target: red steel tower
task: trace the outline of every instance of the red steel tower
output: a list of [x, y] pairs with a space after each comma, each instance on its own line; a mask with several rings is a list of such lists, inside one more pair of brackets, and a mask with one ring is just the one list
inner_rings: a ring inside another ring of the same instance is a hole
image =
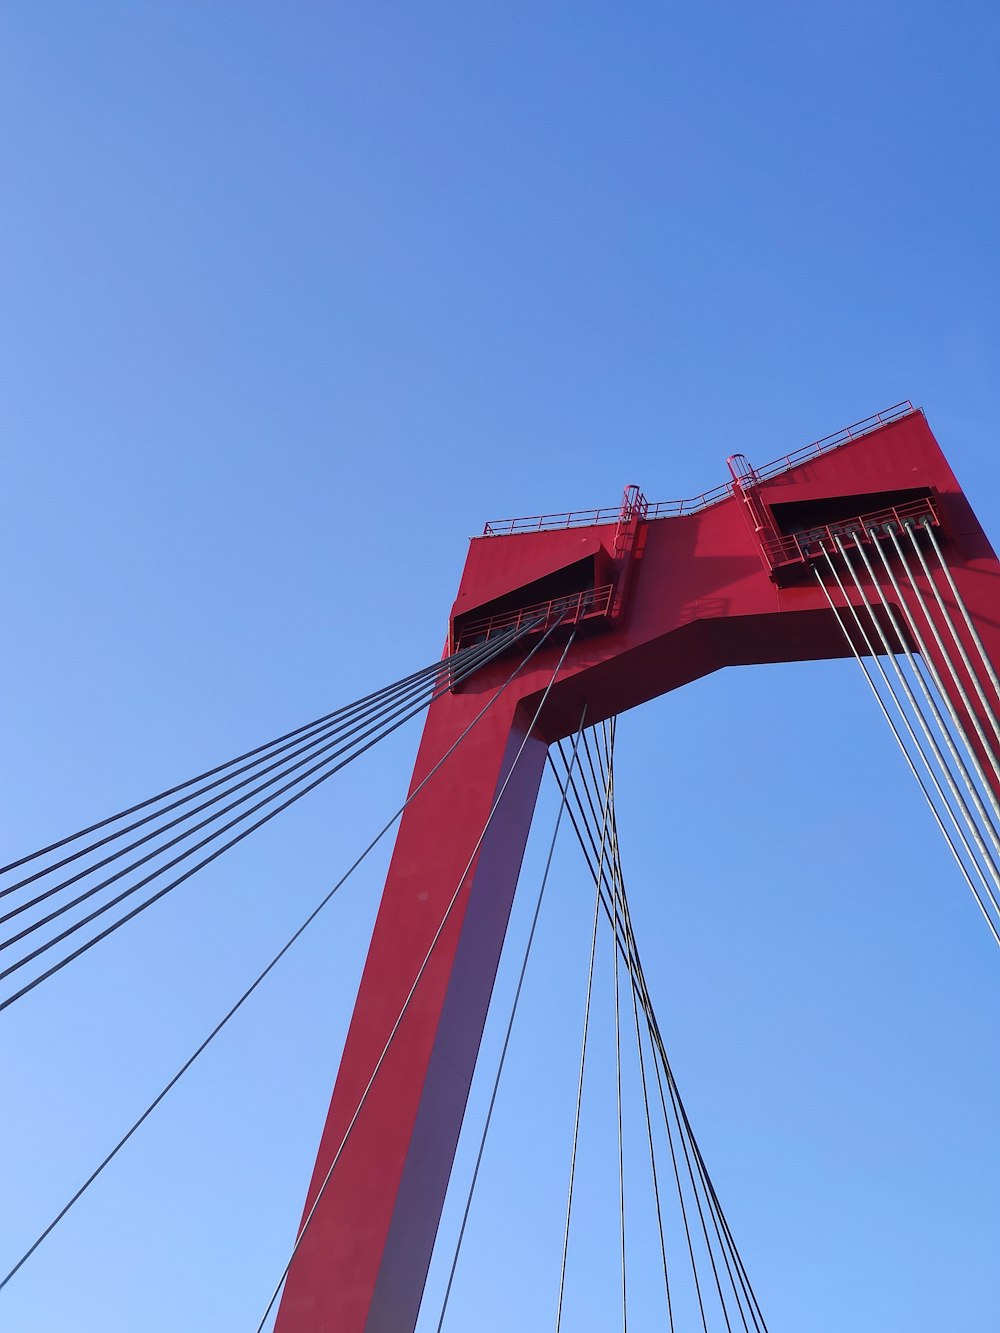
[[[988, 783], [988, 797], [1000, 797], [996, 722], [977, 668], [1000, 662], [1000, 624], [995, 614], [998, 561], [924, 418], [907, 403], [757, 471], [739, 456], [729, 460], [732, 481], [692, 501], [650, 506], [636, 487], [628, 487], [620, 510], [558, 515], [494, 525], [473, 540], [450, 622], [450, 646], [459, 648], [518, 624], [553, 634], [404, 813], [392, 858], [306, 1204], [307, 1217], [323, 1191], [290, 1268], [276, 1323], [277, 1333], [407, 1333], [415, 1324], [548, 745], [575, 732], [585, 704], [588, 724], [598, 722], [725, 666], [844, 657], [853, 650], [842, 625], [866, 607], [882, 644], [854, 644], [861, 655], [909, 650], [927, 659]], [[431, 706], [409, 790], [431, 770], [509, 674], [511, 662], [500, 659]], [[569, 625], [577, 634], [514, 771], [511, 766], [564, 648]], [[445, 927], [421, 975], [427, 949], [446, 915]], [[492, 821], [490, 807], [510, 777]], [[402, 1012], [397, 1039], [385, 1045]]]

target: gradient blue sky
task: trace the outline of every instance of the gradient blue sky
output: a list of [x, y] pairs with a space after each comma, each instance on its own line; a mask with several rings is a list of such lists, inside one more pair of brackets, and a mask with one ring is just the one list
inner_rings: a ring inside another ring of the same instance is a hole
[[[11, 2], [0, 10], [2, 568], [2, 842], [16, 855], [401, 675], [437, 656], [468, 536], [493, 516], [613, 503], [630, 480], [658, 500], [716, 485], [734, 449], [763, 462], [906, 396], [920, 404], [995, 541], [998, 423], [998, 13], [992, 3], [399, 3]], [[634, 914], [677, 1075], [773, 1333], [996, 1333], [999, 1302], [996, 1014], [1000, 960], [850, 663], [721, 674], [621, 721], [619, 803]], [[367, 870], [0, 1300], [0, 1326], [14, 1333], [253, 1330], [294, 1235], [386, 857]], [[417, 737], [410, 730], [2, 1018], [0, 1258], [15, 1257], [402, 798]], [[447, 1328], [459, 1332], [551, 1327], [590, 901], [569, 841], [564, 844]], [[574, 1255], [571, 1327], [588, 1333], [614, 1325], [613, 1240], [599, 1206]], [[545, 795], [511, 931], [518, 944], [555, 807]], [[599, 1203], [612, 1126], [597, 1105], [589, 1189]], [[655, 1273], [638, 1264], [637, 1327], [655, 1328]], [[447, 1264], [434, 1264], [421, 1331], [433, 1329]], [[478, 1083], [470, 1107], [474, 1140], [485, 1101]], [[486, 1054], [497, 1051], [502, 1012], [487, 1029]]]

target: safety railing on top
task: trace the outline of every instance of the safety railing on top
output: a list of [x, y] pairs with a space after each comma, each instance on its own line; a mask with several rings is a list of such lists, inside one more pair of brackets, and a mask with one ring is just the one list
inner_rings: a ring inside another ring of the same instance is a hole
[[[915, 409], [909, 400], [905, 400], [754, 470], [756, 481], [768, 480], [789, 469], [833, 450], [913, 413]], [[500, 536], [613, 523], [618, 521], [621, 512], [620, 505], [606, 507], [491, 521], [485, 524], [483, 536]], [[733, 482], [727, 482], [694, 497], [650, 504], [646, 518], [651, 519], [683, 516], [699, 512], [728, 498], [733, 494]]]

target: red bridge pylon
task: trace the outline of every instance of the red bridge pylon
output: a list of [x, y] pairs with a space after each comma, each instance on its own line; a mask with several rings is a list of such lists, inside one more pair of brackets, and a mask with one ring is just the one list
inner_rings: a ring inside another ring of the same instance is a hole
[[[407, 1333], [415, 1324], [548, 745], [575, 732], [585, 704], [588, 725], [617, 715], [722, 667], [845, 657], [852, 650], [830, 601], [846, 618], [869, 605], [877, 655], [905, 649], [927, 655], [988, 784], [987, 798], [1000, 797], [1000, 755], [988, 667], [1000, 661], [1000, 565], [920, 410], [903, 405], [757, 471], [738, 456], [730, 460], [733, 481], [694, 501], [651, 506], [634, 486], [619, 509], [492, 524], [472, 542], [450, 624], [450, 644], [457, 648], [527, 622], [552, 635], [404, 813], [391, 862], [308, 1196], [306, 1217], [324, 1190], [287, 1275], [276, 1333]], [[410, 789], [414, 790], [509, 675], [513, 659], [500, 659], [430, 707]], [[515, 770], [511, 768], [572, 628], [576, 635]], [[445, 915], [445, 928], [421, 975], [421, 965]], [[920, 598], [928, 608], [928, 624], [917, 619]], [[492, 821], [490, 807], [510, 776]], [[403, 1011], [396, 1039], [385, 1045]]]

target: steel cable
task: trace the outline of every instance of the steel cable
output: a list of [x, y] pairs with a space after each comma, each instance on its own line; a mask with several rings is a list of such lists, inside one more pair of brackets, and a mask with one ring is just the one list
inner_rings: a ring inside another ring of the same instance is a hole
[[[577, 806], [577, 814], [569, 807], [567, 812], [579, 843], [591, 878], [598, 874], [598, 844], [586, 816], [586, 811], [576, 785], [575, 778], [571, 778], [569, 786]], [[601, 893], [599, 906], [609, 924], [613, 926], [613, 914], [611, 904], [611, 883], [609, 869], [603, 868], [600, 873]], [[627, 948], [624, 940], [619, 936], [619, 949], [623, 958], [627, 960]], [[563, 780], [549, 755], [549, 761], [558, 782]], [[591, 850], [586, 847], [589, 841]], [[578, 771], [582, 774], [582, 765]]]
[[655, 1055], [660, 1056], [677, 1125], [694, 1198], [697, 1206], [706, 1248], [716, 1282], [716, 1288], [726, 1325], [730, 1327], [727, 1299], [723, 1293], [691, 1165], [693, 1159], [719, 1250], [741, 1322], [748, 1333], [747, 1317], [742, 1305], [745, 1300], [752, 1320], [758, 1326], [753, 1307], [756, 1300], [737, 1251], [689, 1121], [662, 1041], [631, 926], [630, 914], [626, 926], [630, 941], [629, 955], [632, 959], [638, 988], [644, 999], [643, 1007]]
[[[657, 1217], [657, 1223], [663, 1273], [669, 1330], [673, 1333], [674, 1328], [673, 1310], [660, 1193], [644, 1054], [636, 986], [630, 985], [630, 990], [646, 1127], [652, 1184]], [[617, 842], [617, 828], [613, 823], [613, 854], [618, 870], [619, 882], [624, 895], [624, 885], [620, 870], [620, 855]], [[628, 912], [627, 900], [623, 904], [624, 914]], [[632, 972], [630, 967], [629, 974], [631, 979]]]
[[[353, 720], [383, 713], [391, 705], [432, 691], [443, 674], [453, 680], [474, 665], [479, 666], [496, 654], [497, 642], [443, 660], [415, 675], [420, 679], [408, 678], [341, 709], [316, 723], [311, 723], [183, 784], [36, 852], [4, 868], [1, 874], [119, 820], [224, 769], [231, 769], [226, 775], [192, 791], [180, 798], [1, 889], [0, 899], [43, 878], [164, 815], [229, 782], [233, 778], [261, 766], [274, 756], [291, 750], [300, 755], [308, 746], [293, 750], [300, 741], [316, 743], [325, 738], [342, 734], [352, 734], [349, 725]], [[148, 840], [141, 839], [115, 854], [119, 856]], [[75, 882], [77, 876], [63, 882], [49, 893]], [[116, 858], [110, 857], [81, 873], [86, 873]], [[235, 785], [227, 790], [232, 792], [253, 781], [251, 776], [246, 783]], [[37, 897], [17, 910], [24, 910], [42, 899]], [[233, 767], [251, 755], [257, 756], [248, 763]], [[197, 807], [198, 812], [214, 803], [210, 800]], [[257, 773], [273, 771], [274, 765]], [[160, 829], [173, 827], [178, 819]], [[212, 800], [224, 799], [225, 792]]]
[[[761, 1310], [716, 1191], [692, 1128], [683, 1102], [671, 1070], [670, 1079], [676, 1095], [678, 1108], [694, 1154], [703, 1188], [709, 1201], [715, 1222], [721, 1227], [724, 1238], [724, 1257], [727, 1253], [732, 1257], [755, 1329], [762, 1333], [766, 1333], [766, 1327]], [[746, 1328], [746, 1321], [741, 1308], [741, 1315]]]
[[[689, 1135], [683, 1131], [676, 1098], [677, 1089], [672, 1077], [667, 1076], [667, 1090], [670, 1097], [674, 1115], [679, 1131], [678, 1135], [692, 1196], [694, 1200], [704, 1243], [727, 1333], [732, 1333], [732, 1325], [713, 1246], [710, 1238], [701, 1196], [696, 1183], [694, 1170], [692, 1166]], [[711, 1220], [715, 1223], [714, 1212], [710, 1209]], [[718, 1240], [718, 1231], [716, 1227], [716, 1236]]]
[[[240, 763], [304, 733], [340, 718], [369, 703], [412, 683], [438, 674], [461, 661], [465, 662], [481, 649], [483, 645], [476, 645], [431, 664], [377, 691], [297, 728], [174, 786], [64, 837], [0, 867], [0, 875], [5, 874], [133, 814]], [[15, 885], [2, 891], [1, 896], [20, 886]], [[519, 633], [508, 637], [519, 637]]]
[[[620, 859], [620, 848], [617, 832], [617, 811], [612, 803], [612, 861], [613, 877], [619, 885], [622, 902], [625, 943], [624, 955], [631, 973], [635, 977], [646, 997], [647, 1005], [651, 1006], [631, 921], [624, 884], [624, 877]], [[749, 1333], [739, 1293], [733, 1277], [726, 1246], [723, 1241], [718, 1222], [702, 1178], [701, 1183], [713, 1228], [729, 1282], [736, 1300], [737, 1308], [745, 1330]], [[728, 1307], [717, 1273], [710, 1240], [708, 1236], [693, 1174], [691, 1170], [687, 1147], [681, 1138], [693, 1193], [697, 1204], [707, 1251], [709, 1256], [725, 1321], [729, 1329]], [[679, 1094], [671, 1075], [668, 1075], [673, 1096]], [[606, 771], [611, 781], [611, 761], [608, 757]], [[606, 772], [603, 762], [601, 766], [602, 775]], [[598, 750], [599, 762], [601, 756]]]
[[616, 720], [612, 717], [609, 736], [608, 723], [601, 724], [607, 773], [607, 788], [612, 815], [611, 828], [612, 886], [613, 892], [612, 955], [614, 1003], [616, 1090], [618, 1150], [618, 1164], [622, 1321], [623, 1333], [627, 1333], [627, 1270], [625, 1208], [624, 1144], [622, 1102], [621, 1028], [618, 936], [619, 900], [624, 891], [616, 851], [614, 808], [613, 752]]
[[[603, 869], [598, 874], [599, 846], [583, 800], [576, 786], [576, 779], [560, 742], [557, 747], [565, 769], [565, 776], [561, 775], [553, 760], [551, 751], [547, 759], [561, 791], [571, 792], [579, 814], [578, 818], [571, 805], [567, 805], [567, 811], [591, 878], [601, 886], [595, 902], [595, 909], [598, 913], [602, 910], [609, 923], [613, 925], [613, 913], [608, 901], [611, 895], [611, 884]], [[655, 1151], [652, 1147], [652, 1127], [640, 1038], [640, 1067], [642, 1075], [646, 1113], [647, 1133], [651, 1148], [651, 1166], [658, 1219], [658, 1227], [666, 1297], [669, 1327], [673, 1333], [674, 1321], [658, 1178], [655, 1165]], [[638, 1024], [638, 986], [630, 985], [636, 1024]], [[634, 976], [628, 962], [625, 942], [619, 937], [618, 950], [629, 966], [630, 979]], [[585, 790], [588, 805], [594, 810], [593, 799], [587, 786]]]
[[416, 798], [544, 644], [547, 634], [530, 651], [406, 798], [400, 807], [382, 827], [341, 877], [323, 897], [192, 1054], [178, 1070], [2, 1279], [0, 1285], [3, 1289], [105, 1170], [196, 1061], [221, 1032], [375, 848]]
[[657, 1217], [658, 1236], [661, 1256], [669, 1330], [673, 1333], [675, 1329], [669, 1272], [666, 1250], [663, 1216], [652, 1124], [652, 1120], [637, 996], [635, 987], [630, 985], [630, 989], [643, 1100], [652, 1183]]
[[[1000, 936], [957, 848], [872, 677], [817, 567], [814, 572], [855, 660], [862, 671], [903, 756], [927, 803], [929, 809], [985, 919], [999, 946]], [[956, 814], [952, 809], [909, 721], [870, 640], [828, 554], [828, 564], [867, 648], [881, 675], [887, 690], [936, 790], [940, 801], [950, 818], [969, 858], [989, 896], [989, 887]]]
[[[882, 588], [863, 544], [856, 531], [852, 537], [874, 587], [887, 613], [895, 634], [951, 759], [969, 794], [986, 831], [993, 843], [995, 852], [1000, 856], [1000, 837], [989, 816], [970, 773], [960, 754], [935, 698], [918, 667], [906, 638], [901, 629], [894, 609]], [[907, 625], [923, 661], [960, 734], [961, 726], [917, 626], [909, 616], [895, 577], [879, 544], [875, 542], [903, 612], [907, 617]], [[924, 726], [936, 758], [943, 769], [948, 769], [937, 742], [933, 738], [900, 667], [895, 653], [890, 653], [891, 659]], [[991, 874], [1000, 888], [1000, 867], [983, 846], [982, 854], [988, 857]], [[982, 836], [970, 812], [967, 816], [979, 844]], [[864, 600], [869, 600], [849, 561], [848, 565]], [[964, 798], [961, 807], [967, 812]], [[842, 543], [836, 538], [843, 551]]]
[[[247, 837], [370, 749], [452, 688], [449, 684], [361, 746], [341, 762], [331, 767], [205, 857], [90, 938], [81, 945], [0, 1002], [0, 1013], [116, 931]], [[329, 764], [335, 756], [331, 756], [327, 761], [312, 768], [278, 790], [130, 887], [1, 971], [1, 981], [66, 939], [182, 861], [235, 826], [319, 769]]]
[[925, 520], [924, 526], [937, 555], [941, 569], [952, 592], [957, 606], [961, 613], [972, 640], [975, 645], [999, 700], [1000, 698], [1000, 680], [964, 601], [956, 585], [931, 524]]
[[[944, 643], [917, 582], [914, 578], [906, 556], [899, 543], [892, 525], [886, 525], [919, 603], [925, 619], [931, 630], [942, 659], [946, 663], [964, 706], [993, 769], [995, 779], [1000, 780], [1000, 763], [991, 743], [987, 738], [977, 713], [971, 702], [954, 662]], [[939, 591], [933, 579], [924, 553], [921, 549], [916, 534], [916, 526], [911, 519], [905, 526], [915, 552], [934, 595], [941, 615], [947, 625], [970, 679], [994, 731], [996, 739], [1000, 741], [1000, 727], [983, 691], [961, 639], [948, 613]], [[993, 805], [997, 810], [996, 796], [992, 782], [983, 774], [984, 784]]]
[[[158, 875], [279, 795], [335, 759], [347, 753], [365, 739], [375, 734], [382, 726], [406, 713], [405, 722], [450, 689], [452, 685], [461, 683], [484, 664], [482, 659], [467, 664], [457, 673], [450, 673], [449, 684], [435, 691], [432, 686], [421, 686], [416, 705], [410, 713], [416, 696], [412, 691], [401, 705], [395, 699], [391, 708], [382, 707], [373, 724], [365, 729], [370, 717], [352, 726], [338, 726], [331, 732], [324, 732], [280, 761], [262, 769], [252, 777], [237, 783], [180, 816], [153, 829], [145, 835], [54, 885], [0, 917], [0, 925], [48, 899], [172, 829], [186, 823], [198, 814], [246, 787], [265, 774], [280, 769], [275, 776], [250, 788], [244, 795], [215, 811], [204, 820], [186, 827], [182, 833], [158, 846], [145, 855], [0, 943], [0, 950], [8, 947], [86, 901], [102, 890], [219, 819], [258, 794], [275, 786], [291, 774], [305, 767], [315, 758], [328, 752], [346, 738], [356, 738], [338, 749], [322, 763], [310, 768], [296, 780], [256, 805], [212, 835], [157, 871]], [[365, 752], [368, 747], [361, 747], [347, 762]], [[303, 754], [304, 758], [294, 763], [289, 761]], [[166, 811], [161, 811], [147, 818], [157, 818]], [[383, 736], [396, 728], [390, 728]]]
[[[167, 822], [157, 826], [144, 835], [21, 903], [0, 916], [0, 926], [39, 905], [176, 827], [186, 824], [198, 814], [246, 787], [264, 775], [279, 770], [275, 777], [254, 787], [242, 797], [218, 810], [204, 820], [190, 826], [180, 835], [156, 847], [149, 853], [49, 914], [33, 922], [30, 927], [0, 943], [3, 949], [68, 911], [183, 840], [262, 791], [275, 785], [344, 739], [362, 731], [365, 721], [352, 727], [340, 726], [321, 733], [280, 760], [260, 769], [254, 776], [235, 783], [208, 800]], [[18, 888], [117, 838], [188, 801], [188, 797], [87, 848], [11, 888]], [[397, 715], [413, 702], [412, 694], [397, 713], [384, 708], [376, 717], [376, 725], [363, 735], [370, 735], [385, 721]], [[421, 699], [431, 697], [424, 688], [418, 692]], [[302, 754], [306, 756], [299, 764], [289, 762]], [[348, 745], [337, 751], [338, 756], [352, 747]]]
[[[567, 791], [560, 785], [560, 800], [538, 894], [502, 1046], [479, 1145], [463, 1212], [437, 1326], [437, 1333], [442, 1332], [451, 1293], [487, 1141], [529, 960], [552, 863], [563, 814], [567, 807]], [[571, 765], [575, 765], [587, 709], [585, 704], [572, 747]]]
[[[684, 1200], [684, 1194], [673, 1135], [664, 1092], [656, 1046], [650, 1030], [650, 1034], [654, 1055], [654, 1068], [675, 1183], [699, 1312], [704, 1333], [708, 1333], [708, 1326], [703, 1294], [695, 1254], [691, 1226]], [[647, 1025], [650, 1019], [646, 1013]]]
[[[835, 539], [861, 599], [867, 610], [903, 690], [944, 778], [956, 807], [963, 817], [984, 864], [995, 885], [1000, 887], [1000, 871], [984, 841], [980, 829], [960, 791], [928, 722], [898, 661], [896, 655], [852, 564], [846, 549], [837, 535]], [[978, 796], [960, 758], [923, 677], [917, 672], [908, 646], [905, 642], [894, 615], [882, 596], [898, 640], [925, 697], [929, 702], [932, 713], [960, 772], [964, 774], [966, 784], [978, 802]], [[993, 891], [984, 877], [983, 881], [994, 907], [1000, 911]], [[872, 582], [882, 595], [872, 570]], [[921, 746], [920, 754], [932, 772]]]
[[592, 999], [597, 937], [600, 914], [602, 879], [606, 841], [609, 794], [606, 789], [604, 816], [598, 866], [594, 874], [595, 900], [581, 1049], [573, 1130], [567, 1200], [555, 1325], [555, 1333], [560, 1333], [565, 1293], [565, 1284], [579, 1137], [580, 1122]]
[[[703, 1240], [713, 1272], [723, 1318], [729, 1326], [728, 1300], [723, 1291], [715, 1261], [715, 1252], [705, 1220], [706, 1209], [740, 1320], [746, 1330], [748, 1315], [756, 1330], [766, 1332], [764, 1320], [741, 1258], [694, 1136], [668, 1061], [636, 946], [621, 867], [615, 808], [611, 812], [612, 875], [620, 881], [621, 917], [625, 938], [619, 941], [619, 951], [626, 962], [632, 984], [633, 1003], [643, 1010], [651, 1048], [689, 1258], [702, 1327], [708, 1333], [708, 1319], [701, 1286], [673, 1131], [662, 1078], [666, 1079], [691, 1193], [699, 1212]], [[588, 866], [594, 871], [586, 841], [570, 806], [571, 821]], [[577, 791], [573, 795], [586, 827], [589, 823], [585, 804]], [[606, 781], [606, 768], [602, 763], [600, 777], [590, 768], [595, 786]], [[604, 913], [611, 922], [614, 918], [613, 908], [604, 902]], [[586, 828], [592, 848], [595, 840], [593, 830]], [[593, 811], [594, 799], [588, 790], [587, 803]], [[668, 1303], [668, 1318], [673, 1316]], [[665, 1272], [665, 1286], [670, 1282]]]
[[[996, 795], [931, 655], [914, 617], [906, 603], [901, 589], [882, 544], [877, 539], [877, 531], [872, 529], [869, 534], [877, 550], [917, 646], [921, 661], [937, 689], [955, 729], [963, 744], [998, 819], [1000, 811]], [[978, 812], [989, 832], [996, 851], [1000, 855], [1000, 837], [980, 796], [938, 709], [931, 704], [939, 726], [949, 742], [949, 752], [970, 789]], [[939, 633], [913, 580], [904, 554], [894, 531], [890, 528], [890, 535], [927, 622], [946, 662], [951, 665]], [[968, 707], [977, 727], [981, 730], [965, 691], [951, 669], [961, 695]], [[871, 565], [856, 535], [855, 541], [862, 552], [867, 567]], [[928, 688], [925, 693], [930, 703], [932, 697]], [[907, 655], [915, 672], [912, 659]], [[989, 752], [983, 735], [983, 742]]]
[[[323, 768], [326, 772], [271, 813], [276, 814], [340, 770], [426, 707], [428, 702], [448, 691], [447, 685], [428, 701], [422, 701], [401, 719], [399, 709], [390, 712], [374, 726], [363, 732], [353, 745], [343, 746], [325, 760], [308, 768], [301, 774], [214, 831], [189, 848], [21, 958], [0, 973], [0, 982], [78, 931], [211, 842]], [[290, 765], [279, 774], [152, 851], [35, 922], [0, 944], [0, 948], [6, 948], [79, 905], [123, 877], [209, 825], [217, 824], [220, 817], [310, 762], [312, 756]], [[374, 735], [384, 723], [396, 718], [400, 718], [363, 746], [358, 742]], [[180, 821], [174, 822], [140, 840], [144, 842]], [[242, 839], [237, 837], [218, 850], [218, 855]], [[343, 762], [330, 767], [333, 761], [353, 749]], [[268, 821], [269, 815], [245, 831], [250, 832]], [[200, 862], [194, 869], [199, 869], [214, 859], [214, 855]], [[330, 749], [335, 741], [320, 747], [315, 753]], [[183, 876], [167, 887], [172, 888], [189, 876]]]
[[[655, 1069], [679, 1204], [698, 1307], [704, 1333], [709, 1333], [706, 1314], [683, 1189], [658, 1066], [653, 1060]], [[612, 911], [602, 896], [603, 877], [591, 862], [589, 853], [574, 818], [573, 823], [585, 858], [599, 887], [595, 912], [602, 906], [608, 920], [613, 922]], [[633, 994], [637, 994], [648, 1023], [649, 1019], [646, 1009], [646, 997], [640, 994], [637, 977], [630, 963], [630, 975], [632, 982]], [[582, 800], [574, 787], [574, 793], [585, 828], [589, 823]], [[593, 810], [593, 802], [585, 781], [585, 791], [589, 805]], [[624, 941], [618, 944], [622, 952], [628, 951]], [[593, 832], [588, 828], [588, 837], [593, 846]]]

